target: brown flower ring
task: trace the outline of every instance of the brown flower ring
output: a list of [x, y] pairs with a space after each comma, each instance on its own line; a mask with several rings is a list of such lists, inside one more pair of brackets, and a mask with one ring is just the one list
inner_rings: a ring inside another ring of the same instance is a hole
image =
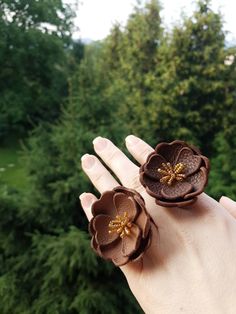
[[210, 166], [208, 158], [202, 155], [198, 149], [182, 141], [177, 140], [170, 143], [161, 143], [157, 145], [154, 152], [149, 155], [145, 164], [140, 169], [140, 180], [147, 192], [156, 199], [156, 203], [163, 206], [170, 207], [176, 206], [183, 207], [191, 204], [197, 200], [196, 196], [203, 192], [204, 189], [207, 184]]
[[89, 224], [89, 231], [92, 236], [91, 245], [97, 254], [105, 259], [112, 260], [116, 266], [121, 266], [131, 261], [139, 259], [150, 245], [151, 239], [151, 220], [146, 210], [144, 201], [140, 195], [136, 191], [120, 186], [110, 191], [103, 193], [98, 201], [95, 202], [92, 206], [92, 211], [93, 217]]

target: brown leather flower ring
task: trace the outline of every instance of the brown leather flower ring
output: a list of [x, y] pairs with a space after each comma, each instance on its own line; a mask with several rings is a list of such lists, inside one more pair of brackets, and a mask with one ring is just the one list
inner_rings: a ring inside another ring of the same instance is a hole
[[92, 211], [93, 217], [89, 224], [89, 231], [92, 236], [91, 245], [92, 247], [99, 256], [105, 259], [112, 260], [116, 266], [120, 266], [132, 261], [139, 259], [150, 245], [152, 232], [151, 229], [151, 220], [146, 210], [144, 201], [140, 195], [136, 191], [120, 186], [110, 191], [103, 193], [98, 201], [95, 202], [92, 207]]
[[154, 152], [149, 155], [145, 164], [140, 169], [140, 180], [148, 193], [155, 198], [157, 204], [168, 207], [175, 207], [173, 206], [183, 207], [191, 204], [197, 200], [196, 196], [203, 192], [204, 189], [207, 184], [209, 171], [210, 167], [208, 158], [202, 155], [198, 149], [182, 141], [177, 140], [170, 143], [161, 143], [157, 145]]

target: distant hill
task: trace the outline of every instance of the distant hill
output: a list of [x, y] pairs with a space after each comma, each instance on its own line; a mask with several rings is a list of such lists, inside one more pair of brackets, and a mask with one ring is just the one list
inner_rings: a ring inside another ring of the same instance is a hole
[[86, 44], [90, 44], [91, 43], [95, 41], [90, 38], [81, 38], [82, 43]]

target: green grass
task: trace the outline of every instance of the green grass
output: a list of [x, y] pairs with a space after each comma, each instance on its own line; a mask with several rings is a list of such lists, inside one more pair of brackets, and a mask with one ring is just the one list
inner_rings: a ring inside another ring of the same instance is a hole
[[20, 151], [21, 151], [20, 147], [19, 140], [15, 139], [10, 139], [6, 144], [2, 144], [0, 147], [0, 185], [4, 184], [10, 187], [11, 188], [21, 189], [25, 189], [27, 185], [27, 180], [26, 175], [22, 166], [20, 162]]

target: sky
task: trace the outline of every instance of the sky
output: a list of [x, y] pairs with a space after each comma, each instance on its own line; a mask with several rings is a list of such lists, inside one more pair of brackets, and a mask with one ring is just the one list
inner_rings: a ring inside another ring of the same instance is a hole
[[[108, 35], [111, 28], [115, 22], [119, 22], [124, 25], [128, 17], [131, 12], [136, 0], [80, 0], [77, 13], [77, 17], [75, 21], [77, 27], [80, 30], [74, 34], [75, 38], [98, 40], [104, 39]], [[161, 14], [165, 27], [171, 28], [171, 25], [180, 19], [180, 14], [182, 10], [188, 15], [190, 15], [194, 8], [194, 1], [188, 0], [162, 0], [161, 2], [163, 9]], [[236, 41], [236, 19], [235, 15], [236, 9], [236, 0], [212, 0], [212, 8], [215, 10], [220, 10], [223, 15], [225, 24], [223, 29], [228, 30], [227, 41]]]

